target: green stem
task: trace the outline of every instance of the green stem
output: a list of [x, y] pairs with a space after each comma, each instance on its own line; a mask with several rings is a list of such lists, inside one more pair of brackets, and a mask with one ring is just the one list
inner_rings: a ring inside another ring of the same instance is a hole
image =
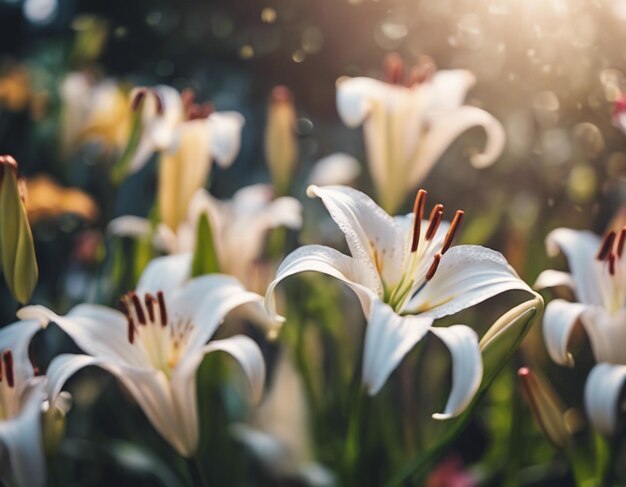
[[212, 484], [210, 484], [207, 478], [201, 463], [197, 455], [194, 455], [194, 457], [185, 459], [188, 470], [194, 486], [207, 487]]
[[[344, 451], [344, 467], [345, 485], [361, 485], [358, 481], [359, 466], [363, 464], [364, 446], [365, 442], [364, 433], [364, 426], [367, 417], [368, 401], [367, 394], [363, 386], [358, 383], [354, 389], [355, 393], [353, 394], [348, 419], [348, 426]], [[355, 374], [358, 378], [359, 374]]]

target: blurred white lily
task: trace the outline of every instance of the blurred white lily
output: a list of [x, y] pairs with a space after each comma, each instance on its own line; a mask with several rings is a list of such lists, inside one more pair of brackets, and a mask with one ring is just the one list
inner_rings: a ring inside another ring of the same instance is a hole
[[62, 144], [63, 152], [67, 154], [70, 149], [78, 143], [91, 140], [100, 142], [113, 147], [122, 148], [128, 136], [130, 127], [130, 112], [126, 96], [117, 84], [111, 80], [103, 80], [95, 83], [84, 73], [72, 72], [61, 82], [60, 95], [63, 104], [62, 109]]
[[547, 270], [540, 274], [535, 284], [536, 289], [558, 286], [568, 286], [575, 294], [577, 302], [569, 302], [562, 299], [552, 300], [546, 308], [543, 326], [544, 338], [548, 352], [554, 361], [562, 365], [574, 366], [574, 360], [568, 349], [569, 339], [575, 327], [580, 323], [588, 335], [594, 356], [598, 363], [588, 377], [585, 389], [585, 403], [587, 412], [594, 427], [603, 434], [613, 434], [617, 422], [620, 392], [626, 380], [626, 349], [623, 345], [626, 341], [626, 260], [623, 256], [626, 237], [626, 226], [618, 232], [609, 231], [603, 240], [591, 232], [560, 228], [551, 232], [546, 239], [547, 250], [550, 255], [556, 255], [561, 249], [567, 258], [571, 273], [552, 270]]
[[[300, 229], [302, 222], [302, 210], [300, 202], [292, 197], [284, 197], [274, 198], [274, 191], [270, 185], [256, 184], [238, 190], [231, 200], [221, 201], [215, 198], [202, 188], [197, 191], [190, 202], [187, 218], [178, 225], [176, 233], [172, 231], [168, 225], [158, 224], [155, 245], [170, 254], [193, 252], [195, 247], [198, 223], [201, 216], [206, 214], [210, 223], [213, 240], [212, 244], [217, 256], [219, 272], [234, 276], [249, 290], [263, 295], [274, 271], [260, 262], [265, 238], [270, 229], [282, 226], [292, 229]], [[123, 216], [112, 221], [108, 227], [111, 234], [139, 237], [151, 234], [150, 226], [147, 220], [132, 216]], [[247, 318], [265, 328], [272, 337], [276, 336], [282, 322], [270, 318], [259, 303], [253, 302], [241, 308]]]
[[141, 135], [127, 170], [132, 173], [141, 169], [154, 152], [160, 151], [158, 201], [161, 220], [174, 231], [187, 214], [189, 203], [196, 190], [203, 187], [209, 175], [213, 159], [223, 167], [228, 167], [238, 154], [240, 145], [240, 135], [244, 120], [243, 116], [236, 112], [214, 112], [210, 104], [197, 105], [193, 101], [193, 93], [187, 89], [181, 94], [173, 88], [163, 85], [151, 89], [141, 88], [134, 90], [131, 96], [133, 109], [141, 110], [142, 124]]
[[243, 442], [267, 469], [278, 478], [299, 478], [308, 486], [330, 486], [335, 484], [333, 475], [328, 469], [312, 460], [313, 456], [311, 449], [311, 435], [308, 409], [303, 384], [288, 355], [284, 351], [279, 360], [274, 375], [271, 388], [248, 424], [239, 423], [233, 427], [233, 434]]
[[35, 372], [29, 358], [28, 350], [32, 337], [42, 328], [38, 321], [29, 320], [17, 322], [0, 329], [0, 452], [0, 470], [4, 481], [10, 486], [11, 475], [20, 486], [44, 486], [46, 482], [46, 467], [42, 431], [42, 411], [45, 405], [45, 377], [35, 377]]
[[462, 105], [467, 91], [475, 82], [475, 78], [471, 72], [464, 70], [446, 70], [436, 71], [432, 63], [426, 63], [413, 69], [404, 85], [404, 67], [401, 59], [396, 55], [391, 55], [386, 62], [387, 82], [364, 77], [340, 78], [337, 82], [337, 109], [344, 123], [350, 127], [364, 126], [364, 134], [370, 172], [382, 207], [391, 213], [397, 211], [407, 194], [424, 178], [448, 147], [461, 133], [474, 126], [482, 126], [487, 134], [486, 150], [471, 157], [472, 164], [476, 167], [487, 167], [500, 155], [504, 146], [505, 134], [501, 125], [491, 114], [477, 107]]
[[196, 229], [200, 216], [204, 214], [208, 216], [213, 234], [213, 243], [217, 254], [220, 272], [235, 276], [251, 290], [264, 293], [267, 281], [260, 286], [255, 282], [253, 269], [257, 260], [261, 257], [265, 237], [270, 229], [284, 226], [290, 229], [299, 229], [302, 224], [302, 210], [300, 202], [292, 197], [274, 197], [274, 191], [271, 186], [264, 184], [256, 184], [239, 189], [230, 200], [220, 201], [203, 189], [197, 191], [190, 202], [188, 215], [185, 221], [179, 225], [176, 234], [163, 224], [158, 227], [158, 236], [167, 253], [176, 253], [193, 251], [195, 243]]
[[319, 160], [315, 163], [308, 179], [309, 184], [321, 186], [332, 185], [351, 185], [357, 179], [361, 172], [361, 166], [358, 160], [349, 154], [343, 153], [334, 153]]
[[468, 405], [480, 384], [482, 376], [482, 362], [476, 332], [463, 324], [444, 328], [431, 326], [436, 318], [452, 314], [508, 290], [519, 289], [533, 293], [509, 265], [501, 254], [483, 247], [466, 245], [450, 248], [463, 216], [462, 210], [457, 212], [451, 224], [443, 222], [443, 205], [435, 205], [428, 220], [423, 220], [427, 192], [422, 190], [418, 193], [412, 214], [392, 218], [363, 193], [347, 187], [337, 186], [323, 187], [309, 186], [308, 196], [321, 198], [331, 216], [345, 235], [351, 257], [325, 246], [309, 245], [299, 248], [287, 257], [278, 269], [276, 278], [268, 287], [265, 303], [270, 313], [275, 314], [274, 289], [281, 280], [300, 272], [313, 271], [324, 273], [344, 281], [358, 296], [368, 321], [365, 339], [363, 380], [370, 394], [376, 394], [407, 352], [430, 331], [444, 342], [452, 353], [453, 369], [453, 386], [444, 413], [435, 415], [439, 420], [457, 415]]
[[67, 379], [83, 367], [94, 365], [107, 370], [116, 376], [141, 407], [156, 430], [182, 455], [188, 457], [194, 454], [198, 445], [198, 416], [196, 396], [196, 372], [205, 354], [216, 351], [226, 351], [239, 362], [250, 383], [253, 401], [257, 402], [262, 395], [265, 372], [264, 360], [259, 347], [248, 337], [240, 335], [207, 343], [228, 313], [239, 305], [263, 299], [258, 295], [248, 292], [232, 277], [221, 275], [205, 276], [186, 282], [191, 263], [191, 255], [182, 255], [154, 259], [144, 271], [136, 291], [123, 296], [120, 301], [122, 312], [102, 306], [86, 304], [77, 305], [65, 316], [60, 316], [41, 306], [30, 306], [20, 310], [19, 315], [24, 318], [39, 319], [45, 326], [49, 322], [56, 322], [88, 355], [64, 354], [54, 359], [48, 370], [50, 396], [56, 398]]

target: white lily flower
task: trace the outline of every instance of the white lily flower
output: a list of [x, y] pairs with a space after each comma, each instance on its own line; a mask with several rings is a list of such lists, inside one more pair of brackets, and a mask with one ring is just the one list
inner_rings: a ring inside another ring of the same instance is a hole
[[0, 338], [0, 471], [9, 485], [12, 475], [20, 486], [44, 486], [46, 482], [46, 464], [44, 452], [42, 432], [42, 409], [45, 403], [45, 377], [36, 377], [28, 354], [28, 350], [32, 337], [42, 328], [37, 321], [30, 320], [17, 322], [0, 329]]
[[93, 140], [121, 148], [127, 139], [129, 131], [129, 117], [130, 113], [125, 94], [113, 80], [104, 80], [94, 84], [85, 74], [78, 72], [72, 72], [64, 79], [60, 87], [60, 96], [63, 103], [61, 124], [62, 130], [62, 145], [64, 153], [68, 152], [73, 146], [82, 141]]
[[233, 427], [233, 434], [247, 446], [250, 450], [269, 471], [278, 478], [299, 478], [308, 486], [330, 486], [335, 484], [333, 474], [322, 465], [313, 461], [309, 415], [304, 388], [300, 377], [287, 353], [283, 353], [278, 361], [270, 390], [248, 424], [240, 423]]
[[363, 125], [369, 168], [381, 206], [391, 213], [397, 211], [406, 196], [428, 173], [451, 143], [465, 131], [474, 126], [483, 127], [487, 134], [487, 145], [483, 152], [471, 156], [471, 162], [476, 167], [485, 167], [493, 163], [503, 150], [506, 135], [501, 125], [491, 114], [477, 107], [462, 105], [466, 92], [475, 82], [474, 74], [465, 70], [449, 70], [435, 71], [433, 65], [417, 68], [412, 72], [407, 85], [402, 84], [403, 70], [402, 60], [395, 55], [387, 59], [388, 82], [363, 77], [349, 78], [340, 78], [337, 83], [337, 109], [344, 123], [350, 127]]
[[259, 295], [246, 291], [234, 278], [222, 275], [204, 276], [185, 282], [190, 270], [191, 256], [187, 254], [154, 259], [145, 270], [135, 291], [123, 296], [120, 302], [123, 312], [97, 305], [84, 304], [76, 306], [66, 316], [60, 316], [41, 306], [29, 306], [19, 311], [21, 317], [39, 319], [44, 325], [55, 321], [88, 355], [61, 355], [53, 360], [48, 370], [48, 386], [51, 397], [57, 397], [66, 380], [81, 368], [92, 365], [98, 366], [114, 374], [138, 403], [156, 430], [182, 455], [188, 457], [194, 454], [198, 445], [198, 416], [196, 396], [196, 371], [204, 356], [209, 352], [223, 351], [233, 356], [240, 364], [250, 383], [253, 402], [259, 401], [263, 391], [265, 364], [259, 347], [248, 337], [240, 335], [207, 343], [228, 313], [240, 305], [261, 300]]
[[626, 238], [626, 226], [620, 232], [610, 231], [603, 240], [591, 232], [560, 228], [551, 232], [546, 239], [548, 253], [555, 256], [561, 249], [567, 258], [571, 273], [549, 270], [540, 274], [534, 287], [538, 289], [557, 286], [568, 286], [574, 293], [578, 302], [569, 302], [559, 298], [551, 301], [546, 308], [543, 326], [544, 339], [551, 358], [561, 365], [574, 366], [574, 360], [568, 349], [569, 341], [575, 327], [580, 323], [588, 335], [595, 359], [599, 363], [588, 377], [585, 394], [587, 412], [595, 428], [604, 434], [613, 434], [618, 412], [619, 392], [626, 380], [623, 367], [626, 363], [626, 350], [623, 346], [626, 340], [626, 261], [623, 257]]
[[345, 235], [351, 256], [343, 254], [334, 249], [318, 245], [307, 245], [291, 253], [279, 267], [276, 278], [268, 287], [264, 304], [271, 314], [275, 314], [274, 289], [285, 278], [304, 271], [316, 271], [335, 277], [345, 282], [358, 296], [368, 321], [364, 351], [363, 380], [370, 394], [376, 394], [407, 352], [430, 331], [444, 342], [452, 353], [453, 369], [453, 388], [444, 412], [434, 417], [445, 418], [459, 414], [469, 402], [479, 386], [482, 375], [482, 362], [476, 333], [464, 324], [439, 329], [431, 326], [434, 319], [455, 313], [505, 291], [516, 289], [532, 292], [499, 253], [482, 247], [465, 245], [450, 248], [464, 212], [458, 210], [451, 225], [442, 221], [443, 205], [436, 205], [428, 220], [423, 220], [426, 192], [422, 190], [418, 193], [413, 214], [392, 218], [364, 194], [351, 188], [339, 186], [322, 187], [309, 186], [308, 196], [321, 198], [331, 216]]
[[131, 96], [133, 108], [142, 110], [142, 134], [129, 165], [129, 173], [140, 170], [154, 152], [160, 152], [158, 197], [160, 217], [174, 231], [187, 214], [189, 203], [195, 191], [204, 185], [209, 175], [214, 160], [223, 167], [228, 167], [238, 154], [240, 146], [240, 134], [245, 120], [241, 114], [232, 111], [214, 112], [210, 104], [197, 105], [193, 103], [193, 93], [187, 90], [181, 94], [173, 88], [163, 85], [150, 89], [142, 88], [134, 90]]
[[[262, 255], [264, 239], [270, 229], [283, 226], [290, 229], [299, 229], [302, 224], [302, 210], [300, 202], [292, 197], [284, 197], [274, 198], [274, 191], [270, 185], [256, 184], [238, 190], [231, 200], [222, 201], [215, 198], [202, 188], [197, 190], [190, 202], [187, 218], [179, 224], [176, 232], [172, 231], [168, 225], [158, 224], [154, 242], [156, 246], [170, 254], [193, 252], [196, 244], [197, 226], [201, 215], [207, 215], [211, 226], [214, 248], [218, 259], [219, 272], [235, 277], [249, 290], [260, 294], [264, 294], [273, 272], [258, 262]], [[147, 220], [132, 216], [124, 216], [114, 219], [109, 225], [109, 232], [116, 235], [138, 237], [150, 234], [150, 225]], [[264, 327], [272, 338], [276, 336], [282, 322], [270, 318], [259, 303], [253, 302], [242, 308], [246, 317]]]

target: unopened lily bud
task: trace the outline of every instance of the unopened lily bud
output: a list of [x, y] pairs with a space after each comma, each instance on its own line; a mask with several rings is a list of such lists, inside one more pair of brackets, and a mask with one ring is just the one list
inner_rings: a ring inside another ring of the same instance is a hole
[[287, 195], [298, 156], [298, 147], [295, 133], [296, 113], [291, 91], [286, 86], [276, 86], [273, 90], [270, 98], [265, 137], [265, 150], [266, 160], [278, 195]]
[[18, 302], [23, 303], [28, 302], [37, 283], [38, 271], [33, 239], [24, 204], [25, 193], [24, 186], [17, 177], [17, 163], [13, 157], [5, 155], [0, 157], [0, 262], [5, 281], [11, 293]]
[[548, 383], [532, 373], [529, 368], [523, 367], [518, 370], [518, 374], [525, 394], [536, 422], [547, 439], [557, 448], [565, 448], [568, 444], [570, 440], [570, 433], [565, 420], [565, 409], [562, 404], [556, 393]]

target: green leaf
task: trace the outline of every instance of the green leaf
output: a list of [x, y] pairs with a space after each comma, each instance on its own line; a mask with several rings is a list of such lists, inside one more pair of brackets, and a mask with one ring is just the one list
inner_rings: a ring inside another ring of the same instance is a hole
[[219, 272], [219, 263], [217, 253], [214, 242], [212, 229], [207, 215], [204, 212], [199, 218], [197, 226], [196, 243], [192, 263], [192, 277]]
[[32, 234], [25, 209], [20, 196], [16, 172], [12, 169], [4, 167], [2, 181], [0, 188], [0, 212], [2, 216], [0, 222], [0, 259], [5, 281], [13, 297], [23, 305], [29, 301], [38, 279], [38, 270]]

